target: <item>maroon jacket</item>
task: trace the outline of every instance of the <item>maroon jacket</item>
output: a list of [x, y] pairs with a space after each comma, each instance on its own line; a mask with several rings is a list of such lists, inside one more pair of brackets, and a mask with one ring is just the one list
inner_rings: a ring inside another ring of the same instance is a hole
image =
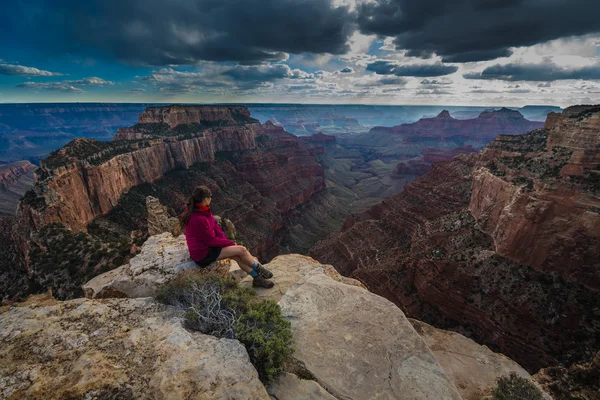
[[237, 245], [228, 239], [216, 221], [209, 208], [207, 211], [197, 208], [192, 212], [184, 231], [191, 259], [195, 261], [199, 261], [206, 257], [211, 247], [218, 247], [222, 248]]

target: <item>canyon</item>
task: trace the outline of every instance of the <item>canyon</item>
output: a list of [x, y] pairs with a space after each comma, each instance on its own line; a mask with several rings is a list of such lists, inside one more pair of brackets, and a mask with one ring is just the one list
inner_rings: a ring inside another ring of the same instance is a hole
[[405, 186], [401, 192], [346, 220], [343, 229], [314, 246], [309, 254], [321, 262], [334, 264], [343, 275], [359, 279], [372, 291], [388, 298], [404, 310], [408, 316], [465, 334], [514, 359], [531, 372], [552, 365], [569, 365], [591, 360], [599, 346], [600, 318], [599, 274], [600, 268], [600, 160], [600, 109], [596, 106], [578, 106], [565, 109], [561, 114], [550, 114], [544, 127], [522, 135], [501, 135], [480, 153], [456, 156], [453, 160], [434, 163], [427, 174]]
[[[146, 196], [156, 197], [172, 218], [180, 214], [192, 188], [200, 184], [209, 185], [215, 195], [215, 210], [240, 227], [238, 242], [248, 246], [254, 254], [267, 261], [278, 254], [293, 252], [307, 252], [315, 243], [341, 228], [349, 214], [365, 210], [397, 192], [409, 182], [428, 170], [432, 162], [476, 149], [468, 146], [445, 149], [422, 146], [422, 161], [416, 164], [397, 163], [396, 159], [381, 160], [370, 156], [370, 151], [345, 145], [334, 136], [321, 133], [298, 137], [270, 122], [262, 123], [250, 116], [250, 110], [243, 106], [173, 106], [149, 106], [139, 115], [137, 124], [119, 129], [110, 142], [79, 138], [51, 153], [34, 173], [36, 183], [21, 199], [14, 222], [5, 222], [6, 227], [13, 225], [10, 237], [5, 239], [11, 248], [19, 248], [18, 263], [3, 265], [2, 269], [34, 283], [33, 287], [53, 288], [58, 298], [69, 298], [80, 292], [80, 283], [100, 272], [117, 267], [133, 255], [149, 234]], [[419, 129], [430, 131], [448, 118], [445, 111], [441, 117], [420, 120]], [[497, 120], [514, 114], [502, 111], [496, 119], [491, 111], [486, 120]], [[69, 246], [70, 252], [65, 254], [53, 248], [60, 245]], [[518, 129], [523, 129], [523, 118], [517, 113]], [[5, 299], [20, 295], [13, 288], [12, 294], [4, 293]], [[23, 293], [32, 288], [31, 284], [22, 286]]]

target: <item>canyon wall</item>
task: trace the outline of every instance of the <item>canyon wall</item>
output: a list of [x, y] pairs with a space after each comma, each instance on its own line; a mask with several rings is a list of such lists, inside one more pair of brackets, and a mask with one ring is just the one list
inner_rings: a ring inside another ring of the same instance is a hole
[[334, 264], [342, 274], [359, 279], [371, 290], [395, 302], [410, 316], [474, 336], [480, 341], [512, 357], [533, 372], [542, 367], [562, 363], [567, 365], [587, 359], [598, 350], [600, 299], [598, 295], [600, 271], [600, 192], [598, 163], [588, 163], [579, 176], [566, 176], [561, 171], [571, 162], [581, 143], [594, 143], [600, 135], [600, 130], [593, 128], [600, 113], [595, 107], [584, 107], [575, 112], [568, 108], [563, 115], [550, 115], [547, 127], [520, 136], [501, 136], [479, 154], [457, 156], [453, 161], [434, 163], [430, 172], [406, 186], [403, 191], [362, 213], [349, 217], [342, 230], [314, 246], [310, 254], [322, 262]]
[[28, 161], [25, 160], [13, 163], [0, 165], [0, 217], [14, 215], [17, 207], [18, 200], [33, 184], [33, 172], [36, 167]]
[[[121, 141], [109, 143], [92, 141], [85, 139], [77, 139], [61, 149], [54, 152], [44, 161], [36, 172], [36, 185], [24, 197], [20, 205], [19, 215], [23, 222], [36, 231], [45, 225], [53, 222], [62, 223], [74, 231], [83, 231], [93, 219], [110, 211], [117, 203], [122, 193], [134, 186], [147, 182], [152, 182], [161, 178], [168, 172], [177, 168], [185, 169], [198, 162], [213, 162], [215, 152], [250, 149], [255, 147], [254, 138], [260, 125], [255, 122], [245, 125], [211, 128], [183, 134], [169, 132], [172, 136], [155, 132], [152, 139]], [[227, 111], [224, 115], [230, 115]]]
[[180, 106], [174, 105], [167, 107], [147, 107], [139, 116], [138, 121], [140, 124], [149, 123], [166, 123], [172, 128], [182, 124], [188, 124], [210, 122], [234, 122], [237, 115], [250, 118], [250, 113], [246, 107], [240, 106], [218, 106], [214, 105], [202, 106]]

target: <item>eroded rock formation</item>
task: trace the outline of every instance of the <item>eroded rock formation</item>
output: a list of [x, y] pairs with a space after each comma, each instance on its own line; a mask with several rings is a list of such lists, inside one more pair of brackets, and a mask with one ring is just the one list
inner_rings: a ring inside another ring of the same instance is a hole
[[[316, 245], [310, 252], [318, 260], [335, 265], [342, 274], [359, 279], [371, 290], [395, 302], [409, 315], [437, 326], [451, 328], [474, 336], [478, 340], [512, 357], [532, 373], [545, 366], [562, 363], [566, 365], [585, 360], [598, 349], [600, 300], [598, 283], [600, 267], [600, 206], [597, 163], [587, 164], [581, 175], [569, 176], [560, 172], [571, 163], [582, 142], [593, 143], [600, 134], [600, 130], [592, 130], [600, 113], [597, 107], [566, 109], [563, 115], [549, 117], [549, 129], [536, 130], [522, 136], [501, 136], [480, 154], [456, 157], [453, 161], [436, 163], [428, 174], [407, 185], [402, 192], [360, 214], [349, 217], [341, 232]], [[576, 139], [581, 126], [583, 139]]]
[[166, 129], [158, 129], [152, 124], [143, 124], [135, 129], [148, 135], [145, 139], [108, 142], [98, 142], [85, 139], [77, 139], [44, 159], [36, 173], [36, 185], [24, 197], [20, 205], [19, 216], [30, 229], [38, 230], [43, 226], [52, 222], [61, 223], [73, 230], [83, 231], [94, 218], [106, 214], [116, 206], [122, 193], [137, 185], [162, 179], [166, 173], [177, 168], [186, 169], [199, 162], [214, 162], [214, 154], [219, 151], [230, 151], [251, 149], [255, 147], [254, 137], [259, 126], [254, 119], [242, 124], [228, 120], [229, 126], [212, 128], [184, 124], [180, 130], [174, 130], [165, 122]]
[[33, 172], [37, 167], [30, 162], [25, 160], [9, 164], [0, 165], [0, 217], [14, 215], [16, 211], [18, 200], [26, 191], [30, 189], [33, 184]]

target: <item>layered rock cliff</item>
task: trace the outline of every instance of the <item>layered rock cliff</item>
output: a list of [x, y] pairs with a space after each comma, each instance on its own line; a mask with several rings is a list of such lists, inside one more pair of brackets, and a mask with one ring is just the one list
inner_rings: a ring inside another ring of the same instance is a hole
[[[597, 162], [582, 164], [583, 172], [576, 176], [565, 175], [562, 170], [572, 162], [582, 143], [597, 143], [600, 130], [595, 128], [600, 112], [596, 107], [568, 108], [562, 115], [549, 115], [546, 129], [536, 130], [521, 136], [501, 136], [480, 154], [456, 157], [453, 161], [435, 163], [429, 173], [406, 186], [403, 191], [362, 213], [349, 218], [341, 231], [315, 246], [310, 252], [318, 260], [336, 265], [342, 274], [360, 279], [371, 290], [395, 302], [409, 315], [441, 327], [447, 327], [466, 333], [514, 358], [531, 372], [547, 366], [562, 363], [566, 365], [590, 358], [600, 346], [598, 341], [600, 304], [598, 280], [600, 268], [600, 205]], [[596, 160], [597, 155], [587, 150], [586, 160]]]
[[33, 184], [33, 172], [36, 167], [28, 161], [24, 160], [13, 163], [0, 165], [0, 217], [5, 216], [14, 215], [17, 207], [18, 200]]
[[[213, 162], [215, 153], [219, 151], [231, 151], [255, 148], [254, 138], [260, 125], [250, 119], [243, 124], [237, 124], [227, 107], [223, 107], [223, 117], [231, 118], [223, 123], [230, 126], [212, 128], [190, 124], [171, 129], [167, 122], [136, 125], [134, 130], [144, 133], [145, 139], [133, 140], [119, 140], [111, 142], [100, 142], [83, 139], [77, 139], [44, 159], [36, 173], [36, 186], [24, 196], [20, 205], [19, 218], [34, 231], [50, 223], [61, 223], [75, 231], [83, 231], [94, 218], [107, 213], [115, 207], [122, 193], [137, 185], [158, 180], [168, 172], [177, 168], [186, 169], [199, 162]], [[165, 118], [169, 122], [182, 116], [166, 113]]]

